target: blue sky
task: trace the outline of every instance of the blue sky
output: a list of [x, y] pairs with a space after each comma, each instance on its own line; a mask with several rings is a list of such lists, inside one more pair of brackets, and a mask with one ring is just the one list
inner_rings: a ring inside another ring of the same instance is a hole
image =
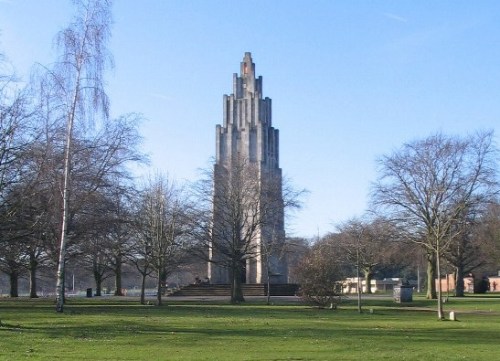
[[[291, 219], [288, 228], [290, 235], [311, 237], [334, 230], [336, 224], [363, 213], [367, 207], [370, 184], [376, 179], [375, 160], [409, 141], [439, 132], [462, 135], [478, 130], [493, 129], [498, 133], [500, 121], [500, 2], [494, 0], [476, 1], [454, 0], [430, 1], [380, 0], [374, 1], [212, 0], [116, 0], [113, 9], [114, 25], [110, 49], [114, 56], [115, 67], [106, 75], [113, 116], [137, 111], [146, 118], [143, 124], [144, 148], [151, 156], [153, 170], [159, 170], [180, 181], [198, 179], [200, 168], [206, 168], [215, 152], [215, 125], [222, 123], [222, 95], [232, 93], [232, 74], [239, 71], [239, 64], [245, 52], [251, 51], [258, 75], [264, 78], [264, 95], [273, 99], [273, 123], [280, 131], [280, 165], [295, 187], [310, 190], [302, 210]], [[33, 62], [48, 64], [55, 60], [56, 52], [52, 45], [56, 32], [67, 25], [72, 15], [72, 3], [68, 0], [0, 0], [0, 49], [12, 62], [21, 78], [27, 79]]]

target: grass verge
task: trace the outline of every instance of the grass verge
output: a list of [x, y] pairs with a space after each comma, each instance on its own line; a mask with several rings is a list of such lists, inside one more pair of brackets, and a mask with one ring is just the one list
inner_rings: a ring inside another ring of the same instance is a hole
[[237, 306], [222, 304], [178, 302], [161, 307], [139, 305], [135, 302], [113, 299], [70, 300], [63, 315], [55, 313], [53, 302], [46, 300], [0, 300], [0, 360], [265, 360], [454, 360], [466, 359], [483, 360], [500, 359], [498, 336], [500, 329], [500, 298], [479, 298], [451, 299], [446, 305], [447, 311], [454, 310], [458, 315], [458, 321], [436, 321], [433, 302], [418, 298], [411, 305], [397, 305], [386, 299], [363, 300], [364, 314], [357, 314], [356, 300], [348, 300], [337, 311], [316, 309], [301, 305], [278, 305], [246, 304]]

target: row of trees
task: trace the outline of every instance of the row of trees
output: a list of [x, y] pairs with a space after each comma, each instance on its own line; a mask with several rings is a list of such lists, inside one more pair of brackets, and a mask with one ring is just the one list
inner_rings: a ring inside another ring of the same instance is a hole
[[168, 257], [178, 259], [172, 244], [179, 234], [177, 194], [170, 182], [160, 176], [149, 181], [139, 193], [130, 171], [133, 164], [146, 162], [146, 157], [140, 152], [139, 115], [129, 114], [113, 119], [109, 119], [109, 103], [104, 87], [104, 72], [112, 63], [111, 56], [107, 50], [111, 20], [111, 2], [104, 0], [75, 1], [77, 13], [72, 23], [58, 34], [57, 43], [60, 54], [56, 62], [49, 66], [37, 66], [28, 85], [22, 87], [4, 58], [0, 61], [0, 270], [9, 276], [12, 296], [18, 295], [18, 279], [27, 269], [29, 273], [31, 298], [37, 296], [37, 271], [41, 268], [57, 269], [56, 299], [58, 311], [62, 311], [64, 302], [64, 276], [66, 263], [77, 263], [92, 271], [99, 294], [103, 278], [111, 268], [116, 276], [116, 293], [121, 293], [121, 267], [128, 258], [145, 276], [155, 270], [163, 283], [172, 265], [164, 260]]
[[359, 295], [362, 291], [360, 279], [364, 278], [366, 286], [366, 293], [372, 293], [371, 280], [375, 278], [390, 278], [396, 275], [407, 279], [414, 277], [418, 259], [415, 249], [403, 242], [398, 242], [394, 238], [395, 234], [389, 223], [382, 219], [378, 218], [370, 220], [354, 218], [338, 226], [338, 230], [325, 236], [317, 241], [306, 253], [304, 258], [300, 261], [298, 277], [303, 297], [315, 304], [323, 306], [328, 305], [333, 307], [339, 302], [344, 286], [351, 286], [345, 283], [347, 279], [355, 277], [357, 281], [356, 287]]
[[[456, 137], [439, 134], [405, 144], [399, 149], [379, 160], [379, 176], [372, 188], [371, 210], [365, 220], [354, 219], [339, 226], [338, 232], [328, 236], [317, 246], [322, 249], [326, 244], [336, 249], [336, 259], [342, 260], [337, 282], [348, 274], [353, 275], [353, 264], [358, 277], [362, 273], [366, 280], [369, 293], [371, 279], [375, 271], [389, 264], [397, 265], [399, 260], [420, 258], [420, 254], [424, 255], [427, 265], [427, 298], [438, 299], [438, 318], [443, 319], [443, 313], [440, 283], [434, 281], [441, 278], [443, 264], [454, 272], [456, 283], [455, 288], [457, 296], [464, 296], [464, 276], [477, 269], [488, 264], [493, 267], [498, 265], [500, 244], [500, 235], [498, 167], [498, 152], [494, 144], [494, 135], [491, 130], [464, 137]], [[339, 261], [331, 261], [332, 267], [338, 267]], [[313, 250], [310, 257], [316, 257]], [[404, 253], [404, 259], [397, 256]]]
[[[241, 302], [241, 265], [248, 259], [262, 257], [265, 261], [284, 252], [283, 247], [255, 247], [259, 232], [282, 228], [272, 222], [281, 217], [271, 215], [284, 204], [286, 208], [297, 208], [302, 191], [298, 192], [283, 184], [262, 184], [243, 160], [237, 161], [227, 182], [218, 182], [222, 189], [214, 189], [214, 178], [220, 174], [210, 169], [189, 196], [165, 177], [156, 175], [138, 187], [131, 174], [131, 165], [147, 161], [140, 151], [139, 115], [129, 114], [110, 120], [103, 77], [112, 62], [106, 47], [110, 34], [111, 4], [105, 0], [77, 0], [77, 14], [74, 21], [58, 35], [60, 55], [52, 66], [37, 67], [28, 87], [20, 87], [6, 61], [0, 63], [0, 270], [9, 275], [12, 295], [17, 295], [17, 280], [24, 270], [29, 270], [32, 297], [36, 296], [37, 271], [41, 266], [57, 270], [57, 310], [63, 311], [65, 264], [77, 262], [92, 270], [98, 288], [110, 270], [115, 274], [117, 295], [121, 290], [121, 267], [126, 262], [133, 263], [144, 279], [154, 273], [158, 281], [158, 303], [161, 303], [161, 290], [170, 272], [195, 254], [205, 261], [215, 249], [221, 258], [212, 260], [231, 270], [233, 277], [233, 301]], [[439, 318], [443, 318], [440, 291], [435, 289], [435, 279], [440, 277], [443, 259], [455, 268], [458, 296], [463, 292], [463, 276], [485, 261], [484, 253], [493, 254], [498, 245], [498, 211], [497, 152], [493, 142], [493, 132], [484, 132], [462, 138], [440, 134], [405, 144], [397, 151], [379, 159], [379, 176], [373, 187], [370, 220], [350, 220], [318, 244], [304, 260], [303, 285], [311, 284], [310, 279], [324, 273], [317, 271], [306, 273], [307, 266], [335, 265], [335, 272], [325, 273], [326, 281], [341, 275], [350, 267], [369, 280], [382, 265], [397, 264], [397, 254], [424, 254], [427, 260], [428, 298], [438, 298]], [[224, 216], [219, 229], [213, 227], [214, 211]], [[282, 244], [282, 235], [276, 235], [276, 244]]]
[[[189, 195], [163, 175], [155, 175], [139, 187], [130, 170], [139, 163], [145, 163], [147, 159], [140, 151], [139, 114], [128, 114], [111, 120], [109, 116], [109, 102], [104, 87], [104, 73], [112, 64], [111, 54], [107, 50], [111, 20], [111, 2], [107, 0], [78, 0], [75, 19], [57, 35], [59, 55], [54, 65], [36, 67], [30, 83], [21, 90], [3, 61], [0, 74], [0, 104], [1, 108], [0, 139], [0, 270], [10, 276], [11, 296], [18, 296], [18, 279], [27, 269], [30, 275], [30, 296], [37, 297], [37, 272], [42, 268], [57, 271], [56, 310], [63, 312], [66, 264], [82, 266], [92, 272], [96, 285], [96, 293], [100, 295], [103, 280], [111, 274], [115, 276], [115, 294], [121, 295], [121, 269], [125, 262], [133, 264], [142, 277], [142, 303], [146, 277], [153, 275], [157, 278], [157, 303], [161, 304], [162, 291], [169, 275], [182, 264], [194, 256], [205, 261], [209, 259], [210, 250], [217, 250], [221, 256], [212, 260], [233, 273], [232, 301], [241, 302], [241, 265], [245, 260], [260, 257], [266, 260], [272, 259], [271, 254], [278, 252], [271, 244], [257, 249], [255, 240], [263, 230], [271, 230], [281, 225], [264, 225], [265, 220], [281, 219], [273, 215], [280, 204], [296, 208], [299, 193], [270, 180], [265, 186], [259, 182], [258, 173], [246, 166], [246, 160], [235, 161], [230, 182], [218, 182], [219, 188], [214, 190], [215, 170], [207, 171], [205, 178], [192, 187]], [[213, 226], [213, 214], [221, 211], [220, 228]], [[283, 241], [283, 234], [275, 238]]]
[[[110, 2], [90, 0], [77, 2], [77, 14], [72, 23], [58, 34], [57, 43], [60, 54], [54, 64], [35, 68], [30, 84], [22, 89], [6, 74], [2, 74], [1, 119], [3, 130], [1, 141], [5, 156], [2, 163], [0, 181], [2, 244], [1, 266], [11, 279], [11, 294], [15, 296], [17, 280], [23, 266], [30, 270], [31, 295], [36, 297], [36, 270], [42, 265], [57, 267], [57, 310], [62, 311], [64, 299], [64, 273], [66, 263], [75, 255], [89, 249], [84, 240], [93, 239], [102, 229], [103, 219], [113, 222], [119, 211], [123, 195], [131, 180], [128, 164], [145, 159], [139, 151], [138, 115], [131, 114], [109, 120], [109, 103], [104, 88], [104, 72], [112, 62], [106, 47], [110, 34]], [[110, 230], [105, 230], [105, 238], [111, 238]]]

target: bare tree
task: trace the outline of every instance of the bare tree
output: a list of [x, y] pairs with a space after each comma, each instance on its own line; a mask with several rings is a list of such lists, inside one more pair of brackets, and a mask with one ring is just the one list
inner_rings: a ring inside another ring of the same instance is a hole
[[[261, 186], [262, 197], [261, 204], [265, 205], [263, 215], [265, 218], [261, 231], [262, 239], [259, 249], [259, 255], [264, 264], [265, 280], [267, 284], [267, 304], [271, 304], [271, 286], [273, 277], [283, 279], [283, 273], [288, 277], [288, 264], [287, 259], [289, 248], [285, 238], [284, 225], [285, 218], [290, 217], [290, 211], [301, 209], [301, 203], [300, 198], [307, 191], [303, 190], [295, 190], [288, 179], [281, 180], [272, 176], [267, 178]], [[283, 270], [281, 265], [286, 265], [287, 269]], [[283, 282], [288, 282], [286, 278]], [[286, 209], [286, 214], [283, 213]]]
[[[182, 265], [185, 260], [188, 243], [187, 239], [186, 204], [181, 191], [172, 182], [158, 174], [154, 179], [150, 179], [140, 197], [140, 201], [136, 217], [138, 234], [134, 248], [137, 259], [133, 262], [143, 275], [143, 291], [145, 278], [150, 273], [150, 269], [155, 269], [157, 280], [157, 305], [162, 305], [162, 294], [165, 288], [168, 276]], [[140, 299], [143, 303], [143, 294]]]
[[110, 256], [109, 253], [110, 248], [106, 237], [97, 233], [84, 242], [84, 246], [82, 250], [82, 253], [79, 258], [80, 262], [86, 270], [90, 271], [94, 279], [95, 285], [95, 296], [102, 296], [103, 284], [104, 281], [112, 276], [111, 268], [109, 261]]
[[[132, 178], [128, 169], [128, 164], [146, 161], [144, 157], [138, 150], [140, 139], [137, 128], [138, 119], [136, 114], [130, 114], [109, 121], [90, 138], [85, 139], [75, 138], [73, 159], [76, 161], [73, 167], [71, 200], [72, 206], [69, 216], [68, 239], [76, 243], [76, 249], [89, 257], [88, 266], [93, 269], [94, 274], [102, 280], [111, 274], [115, 275], [115, 295], [122, 295], [121, 274], [129, 247], [131, 219], [131, 205], [130, 196], [132, 192]], [[96, 243], [99, 247], [92, 247]]]
[[114, 201], [107, 191], [93, 192], [86, 197], [87, 202], [78, 204], [79, 208], [79, 216], [77, 222], [72, 222], [72, 229], [71, 236], [80, 240], [77, 246], [78, 260], [81, 265], [93, 275], [96, 290], [95, 291], [95, 296], [101, 296], [102, 292], [103, 282], [112, 276], [112, 260], [114, 256], [114, 246], [111, 234], [117, 220], [115, 218], [115, 206]]
[[311, 243], [309, 239], [298, 237], [287, 237], [285, 245], [285, 251], [287, 260], [288, 272], [289, 280], [288, 278], [288, 283], [296, 284], [298, 281], [297, 274], [300, 273], [300, 263], [302, 259], [310, 249]]
[[20, 238], [15, 234], [18, 232], [4, 231], [1, 233], [3, 234], [2, 245], [0, 249], [0, 271], [8, 275], [10, 286], [10, 297], [19, 297], [19, 290], [18, 286], [19, 278], [23, 275], [25, 270], [23, 257], [24, 253], [23, 244], [19, 242]]
[[33, 193], [25, 185], [25, 181], [10, 187], [6, 201], [5, 208], [9, 214], [4, 216], [2, 226], [7, 228], [2, 231], [4, 243], [1, 253], [9, 260], [8, 264], [13, 265], [13, 261], [17, 258], [19, 265], [29, 272], [30, 290], [30, 298], [37, 298], [37, 272], [39, 265], [44, 263], [46, 254], [44, 250], [43, 237], [44, 239], [43, 228], [46, 215], [38, 213], [39, 208], [35, 206], [36, 200], [32, 199]]
[[457, 236], [443, 255], [449, 265], [453, 267], [454, 271], [454, 288], [456, 297], [463, 297], [465, 290], [464, 277], [488, 262], [488, 258], [487, 253], [492, 239], [483, 237], [479, 234], [481, 221], [480, 219], [476, 219], [473, 215], [467, 215], [467, 218], [462, 222], [460, 222], [455, 226], [463, 229], [457, 232]]
[[365, 278], [366, 286], [366, 293], [371, 294], [371, 283], [378, 266], [382, 265], [386, 259], [388, 252], [387, 250], [393, 248], [394, 239], [394, 235], [390, 228], [390, 224], [383, 219], [372, 219], [374, 220], [353, 218], [338, 226], [339, 233], [337, 238], [340, 248], [347, 258]]
[[334, 310], [341, 301], [342, 291], [342, 283], [346, 276], [346, 268], [341, 256], [341, 251], [336, 244], [327, 240], [323, 240], [318, 242], [308, 251], [302, 259], [299, 264], [297, 275], [300, 285], [300, 294], [303, 299], [312, 304], [321, 307], [329, 307]]
[[49, 74], [50, 91], [60, 102], [59, 107], [53, 111], [60, 111], [60, 117], [66, 120], [66, 131], [64, 156], [62, 198], [62, 220], [57, 275], [56, 298], [56, 310], [62, 313], [64, 301], [64, 267], [66, 256], [66, 246], [70, 209], [69, 199], [70, 195], [73, 146], [73, 131], [76, 123], [91, 124], [91, 120], [97, 115], [108, 116], [108, 100], [104, 91], [103, 72], [110, 63], [110, 57], [105, 46], [110, 36], [111, 13], [111, 0], [76, 0], [77, 14], [72, 23], [58, 35], [58, 44], [61, 50], [61, 56], [54, 68]]
[[500, 202], [497, 198], [496, 202], [492, 203], [489, 208], [484, 219], [485, 228], [483, 226], [484, 232], [484, 237], [491, 239], [491, 253], [493, 257], [494, 261], [492, 262], [500, 263]]
[[139, 221], [137, 235], [133, 239], [130, 251], [128, 255], [128, 259], [135, 267], [141, 276], [141, 284], [140, 303], [145, 305], [145, 293], [146, 281], [147, 277], [151, 275], [154, 271], [154, 267], [152, 257], [152, 248], [151, 239], [148, 237], [143, 237], [142, 234], [143, 233], [142, 228]]
[[375, 207], [398, 227], [401, 236], [422, 247], [428, 258], [428, 288], [427, 297], [438, 298], [438, 318], [443, 319], [440, 281], [436, 296], [435, 279], [441, 279], [440, 264], [442, 255], [461, 234], [463, 230], [456, 226], [468, 212], [480, 213], [487, 203], [498, 190], [496, 180], [496, 151], [493, 144], [493, 132], [485, 132], [462, 138], [448, 137], [440, 134], [405, 144], [402, 148], [390, 155], [382, 157], [379, 161], [379, 177], [373, 188], [372, 200]]
[[474, 237], [481, 245], [481, 250], [483, 265], [484, 268], [496, 271], [500, 262], [500, 201], [497, 199], [489, 205], [486, 211], [479, 221], [475, 229]]
[[263, 221], [259, 200], [260, 196], [258, 170], [256, 166], [244, 160], [231, 162], [230, 169], [215, 164], [213, 171], [206, 171], [206, 177], [200, 182], [196, 184], [195, 196], [200, 207], [192, 218], [195, 223], [200, 243], [199, 250], [204, 252], [204, 258], [221, 268], [229, 270], [231, 289], [231, 303], [243, 302], [242, 281], [244, 266], [248, 259], [254, 259], [259, 253], [259, 245], [258, 240], [260, 227]]
[[27, 90], [18, 88], [17, 80], [13, 71], [0, 52], [0, 202], [6, 195], [5, 191], [9, 186], [19, 181], [19, 177], [21, 169], [18, 161], [22, 151], [31, 140], [29, 124], [31, 120], [32, 110], [30, 110], [30, 97]]
[[[368, 282], [371, 281], [371, 277], [373, 273], [373, 267], [375, 266], [373, 257], [371, 257], [373, 248], [369, 247], [369, 243], [370, 242], [363, 242], [368, 239], [367, 234], [367, 226], [360, 220], [353, 219], [344, 224], [339, 227], [341, 234], [336, 238], [340, 241], [339, 244], [340, 253], [345, 254], [348, 261], [355, 267], [356, 273], [356, 289], [358, 305], [358, 312], [362, 314], [362, 298], [361, 300], [362, 288], [360, 275], [361, 267], [365, 271], [367, 290], [368, 288]], [[363, 246], [368, 244], [366, 250]]]
[[[233, 159], [229, 164], [223, 165], [216, 164], [213, 170], [206, 171], [204, 178], [194, 186], [194, 202], [197, 206], [191, 218], [199, 245], [199, 252], [203, 259], [211, 263], [211, 269], [227, 270], [231, 287], [231, 303], [244, 302], [242, 284], [246, 267], [257, 259], [268, 265], [269, 271], [262, 270], [264, 275], [279, 274], [283, 276], [288, 271], [280, 268], [279, 259], [284, 241], [284, 208], [299, 207], [299, 193], [282, 184], [281, 177], [264, 174], [266, 170], [245, 159]], [[269, 242], [267, 246], [262, 243]]]
[[127, 260], [132, 246], [132, 210], [130, 202], [129, 191], [125, 191], [122, 187], [118, 187], [113, 195], [113, 201], [114, 209], [112, 221], [109, 228], [108, 237], [110, 241], [111, 248], [110, 259], [110, 263], [115, 279], [115, 296], [124, 296], [122, 284], [122, 267]]
[[9, 275], [11, 286], [11, 296], [18, 297], [18, 278], [23, 273], [24, 259], [24, 242], [28, 233], [21, 228], [20, 215], [23, 204], [19, 196], [19, 185], [23, 180], [23, 158], [24, 150], [32, 140], [31, 123], [32, 110], [30, 102], [31, 98], [26, 88], [21, 89], [14, 74], [14, 70], [0, 53], [0, 269]]
[[147, 277], [151, 276], [154, 272], [153, 255], [153, 246], [151, 232], [149, 229], [150, 222], [148, 222], [144, 212], [148, 211], [148, 204], [146, 200], [146, 194], [150, 188], [152, 181], [144, 187], [143, 192], [136, 192], [132, 197], [132, 218], [129, 251], [126, 256], [128, 262], [132, 264], [137, 270], [141, 276], [141, 286], [140, 303], [145, 305], [146, 299], [146, 283]]

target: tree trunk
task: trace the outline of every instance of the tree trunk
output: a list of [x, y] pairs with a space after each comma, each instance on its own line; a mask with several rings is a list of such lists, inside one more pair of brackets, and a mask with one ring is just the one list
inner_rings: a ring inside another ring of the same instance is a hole
[[36, 272], [38, 264], [37, 260], [36, 259], [33, 255], [30, 255], [29, 270], [30, 276], [29, 274], [30, 280], [30, 298], [38, 298], [37, 291], [37, 285]]
[[122, 286], [122, 260], [120, 255], [118, 256], [117, 256], [115, 260], [116, 264], [115, 271], [115, 291], [114, 295], [117, 296], [124, 296]]
[[144, 273], [142, 273], [141, 294], [140, 297], [140, 302], [143, 306], [145, 303], [145, 290], [146, 274]]
[[365, 269], [364, 272], [365, 279], [366, 285], [366, 293], [368, 294], [372, 294], [371, 283], [371, 281], [373, 277], [373, 272], [370, 270], [372, 269]]
[[269, 254], [266, 254], [265, 257], [266, 262], [265, 263], [267, 279], [266, 282], [267, 289], [266, 296], [266, 304], [269, 305], [271, 304], [271, 286], [270, 271], [270, 267]]
[[93, 270], [94, 276], [94, 280], [96, 285], [96, 289], [95, 296], [102, 296], [102, 287], [103, 275], [100, 271], [99, 269], [99, 265], [96, 263], [94, 263], [94, 272]]
[[157, 276], [157, 303], [156, 301], [157, 306], [161, 306], [162, 304], [162, 276], [163, 272], [160, 270], [159, 269]]
[[102, 277], [100, 274], [96, 273], [94, 276], [96, 285], [96, 289], [95, 296], [102, 296]]
[[434, 253], [430, 254], [427, 254], [427, 291], [426, 298], [429, 299], [437, 299], [436, 286], [436, 259]]
[[440, 263], [439, 240], [437, 243], [438, 244], [437, 248], [436, 257], [436, 266], [438, 285], [437, 289], [438, 291], [437, 298], [438, 304], [438, 308], [437, 312], [438, 316], [438, 320], [443, 320], [444, 318], [443, 309], [442, 288], [440, 265]]
[[[62, 303], [63, 305], [66, 301], [66, 296], [65, 298], [66, 292], [66, 286], [65, 273], [63, 273], [62, 286], [62, 293], [61, 297]], [[65, 264], [64, 267], [65, 269]], [[61, 311], [62, 313], [62, 310]]]
[[64, 175], [63, 180], [63, 189], [62, 200], [63, 206], [61, 232], [58, 265], [56, 277], [56, 312], [63, 312], [64, 306], [65, 291], [64, 282], [65, 273], [66, 251], [67, 235], [69, 216], [69, 198], [71, 158], [73, 123], [76, 110], [76, 100], [78, 96], [78, 89], [76, 89], [74, 95], [74, 99], [72, 108], [68, 118], [67, 127], [64, 161], [64, 166], [63, 171]]
[[465, 288], [464, 281], [464, 271], [462, 266], [460, 266], [456, 268], [455, 273], [455, 296], [458, 297], [464, 297]]
[[233, 304], [237, 304], [245, 301], [244, 299], [242, 287], [241, 274], [241, 267], [240, 265], [237, 261], [236, 263], [233, 267], [232, 274], [231, 293], [231, 303]]
[[271, 304], [271, 285], [269, 272], [268, 271], [267, 278], [267, 285], [266, 300], [266, 304], [269, 305]]
[[17, 271], [13, 271], [9, 273], [10, 289], [10, 297], [16, 298], [19, 296], [18, 291], [18, 286], [19, 274]]
[[161, 275], [161, 289], [162, 295], [165, 295], [166, 288], [167, 284], [167, 280], [168, 276], [166, 269], [164, 269]]

